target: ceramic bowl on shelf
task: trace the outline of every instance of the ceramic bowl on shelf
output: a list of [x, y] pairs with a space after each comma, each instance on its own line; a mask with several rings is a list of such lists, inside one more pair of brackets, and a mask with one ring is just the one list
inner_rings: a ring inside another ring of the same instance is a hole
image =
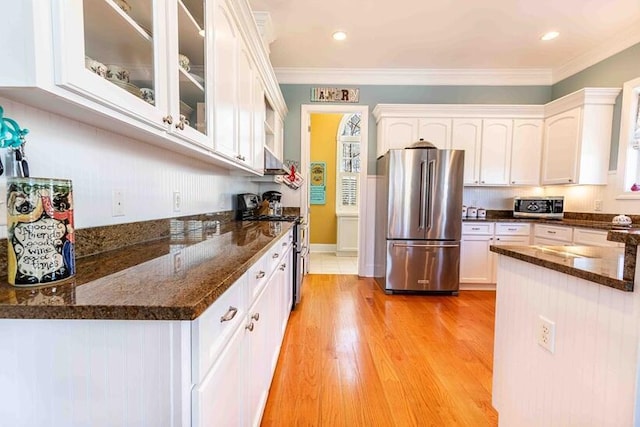
[[116, 65], [107, 65], [107, 78], [113, 80], [117, 80], [123, 82], [130, 83], [130, 72], [122, 66]]
[[190, 71], [190, 59], [186, 56], [182, 54], [179, 54], [179, 66], [183, 69], [188, 72]]
[[150, 88], [141, 88], [139, 89], [141, 98], [150, 104], [155, 105], [155, 94], [154, 89]]
[[123, 11], [128, 14], [129, 14], [131, 10], [131, 6], [128, 2], [127, 0], [114, 0], [114, 3]]
[[100, 62], [92, 58], [85, 56], [85, 67], [94, 73], [104, 78], [108, 77], [107, 76], [107, 70], [108, 72], [107, 66]]
[[621, 225], [628, 226], [632, 224], [632, 222], [631, 218], [625, 215], [618, 215], [613, 218], [612, 223], [615, 225]]

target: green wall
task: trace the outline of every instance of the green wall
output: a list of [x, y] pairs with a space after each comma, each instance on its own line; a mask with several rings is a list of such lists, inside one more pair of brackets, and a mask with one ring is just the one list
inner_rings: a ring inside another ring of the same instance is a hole
[[[369, 118], [368, 175], [375, 175], [375, 162], [377, 135], [375, 119], [371, 113], [376, 105], [380, 103], [427, 104], [545, 104], [551, 99], [551, 87], [547, 86], [405, 86], [388, 85], [384, 86], [366, 85], [364, 86], [351, 86], [360, 88], [360, 105], [365, 104], [369, 106]], [[284, 131], [284, 158], [300, 161], [300, 121], [301, 105], [310, 103], [310, 89], [316, 85], [303, 85], [281, 84], [281, 89], [289, 111], [285, 120]]]
[[[552, 99], [556, 99], [585, 87], [623, 87], [624, 83], [640, 76], [640, 44], [635, 45], [559, 82], [552, 86]], [[621, 111], [622, 92], [617, 99], [614, 109], [609, 170], [616, 170], [617, 164]]]

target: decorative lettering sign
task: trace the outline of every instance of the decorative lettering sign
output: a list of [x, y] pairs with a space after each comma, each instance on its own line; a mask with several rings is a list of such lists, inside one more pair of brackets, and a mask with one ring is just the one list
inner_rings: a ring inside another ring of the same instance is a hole
[[325, 102], [348, 103], [355, 103], [359, 102], [359, 89], [349, 88], [334, 88], [320, 87], [320, 88], [311, 88], [311, 102]]

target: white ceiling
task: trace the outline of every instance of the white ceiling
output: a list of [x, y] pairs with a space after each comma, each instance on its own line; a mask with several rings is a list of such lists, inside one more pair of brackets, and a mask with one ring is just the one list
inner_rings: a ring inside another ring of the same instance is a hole
[[[554, 71], [554, 82], [563, 76], [563, 68], [570, 66], [574, 72], [640, 41], [640, 0], [248, 0], [253, 10], [270, 12], [276, 39], [271, 45], [271, 61], [275, 69], [307, 69], [311, 68], [396, 70], [487, 69], [529, 69]], [[560, 37], [550, 42], [540, 41], [540, 35], [551, 30], [560, 31]], [[347, 41], [337, 42], [330, 37], [335, 30], [344, 30], [348, 35]]]

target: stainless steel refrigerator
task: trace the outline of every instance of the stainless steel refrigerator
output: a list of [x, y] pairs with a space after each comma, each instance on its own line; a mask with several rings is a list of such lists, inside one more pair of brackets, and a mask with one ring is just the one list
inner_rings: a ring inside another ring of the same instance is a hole
[[401, 291], [457, 294], [459, 287], [460, 244], [462, 223], [461, 213], [462, 209], [463, 185], [464, 150], [441, 150], [420, 145], [414, 148], [390, 150], [377, 160], [376, 215], [375, 258], [375, 280], [387, 294]]

